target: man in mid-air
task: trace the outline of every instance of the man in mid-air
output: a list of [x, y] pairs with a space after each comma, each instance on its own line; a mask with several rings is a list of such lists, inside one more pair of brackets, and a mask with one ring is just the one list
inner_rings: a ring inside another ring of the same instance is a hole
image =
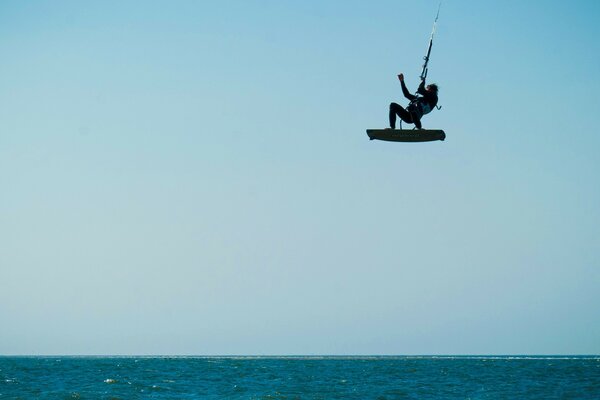
[[396, 123], [396, 114], [400, 117], [403, 122], [410, 123], [414, 123], [417, 129], [422, 129], [421, 120], [422, 116], [430, 112], [438, 104], [438, 88], [436, 84], [432, 84], [425, 86], [425, 80], [423, 79], [417, 90], [418, 95], [414, 95], [409, 92], [404, 82], [404, 76], [402, 73], [398, 75], [404, 96], [411, 101], [406, 109], [396, 103], [391, 103], [389, 110], [389, 121], [391, 129], [395, 129]]

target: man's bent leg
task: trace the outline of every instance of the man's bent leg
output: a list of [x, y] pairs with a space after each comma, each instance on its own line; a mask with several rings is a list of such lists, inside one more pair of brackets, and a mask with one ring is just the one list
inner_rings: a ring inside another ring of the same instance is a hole
[[403, 107], [396, 103], [391, 103], [389, 109], [389, 117], [390, 127], [395, 130], [396, 120], [396, 115], [400, 116], [401, 120], [407, 123], [413, 123], [412, 117], [409, 112], [404, 109]]
[[389, 107], [389, 121], [390, 127], [391, 129], [395, 129], [396, 123], [396, 106], [400, 106], [399, 105], [395, 103], [391, 103]]
[[416, 118], [414, 118], [414, 123], [416, 128], [418, 129], [422, 129], [422, 125], [420, 119]]

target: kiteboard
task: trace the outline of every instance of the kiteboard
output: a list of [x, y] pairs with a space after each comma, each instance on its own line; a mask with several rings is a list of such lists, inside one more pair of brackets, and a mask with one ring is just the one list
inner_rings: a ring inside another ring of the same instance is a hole
[[398, 142], [423, 142], [441, 140], [442, 142], [446, 137], [444, 130], [427, 130], [423, 129], [417, 130], [416, 129], [410, 130], [388, 129], [367, 129], [367, 133], [371, 141], [372, 140], [378, 140]]

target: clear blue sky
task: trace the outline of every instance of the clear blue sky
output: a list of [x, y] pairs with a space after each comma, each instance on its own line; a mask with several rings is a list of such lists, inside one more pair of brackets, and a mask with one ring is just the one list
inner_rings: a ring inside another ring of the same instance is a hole
[[404, 144], [369, 141], [364, 129], [387, 126], [387, 105], [392, 101], [404, 102], [396, 75], [404, 71], [408, 86], [415, 89], [438, 1], [112, 1], [1, 1], [0, 5], [0, 354], [600, 354], [600, 144], [597, 95], [600, 91], [600, 1], [444, 1], [430, 64], [429, 81], [439, 83], [442, 108], [424, 118], [424, 127], [445, 129], [446, 142]]

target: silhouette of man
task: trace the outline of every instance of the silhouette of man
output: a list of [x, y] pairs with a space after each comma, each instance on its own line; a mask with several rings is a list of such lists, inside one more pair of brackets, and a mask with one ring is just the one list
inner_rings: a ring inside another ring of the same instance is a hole
[[438, 104], [438, 87], [435, 83], [425, 86], [425, 80], [423, 79], [420, 84], [417, 91], [418, 95], [414, 95], [409, 92], [404, 82], [404, 76], [401, 72], [398, 76], [400, 81], [403, 93], [406, 98], [410, 100], [410, 104], [405, 108], [396, 103], [392, 102], [389, 108], [389, 121], [391, 129], [395, 129], [396, 121], [396, 116], [400, 116], [401, 120], [407, 123], [414, 123], [417, 129], [422, 129], [421, 118], [432, 110]]

